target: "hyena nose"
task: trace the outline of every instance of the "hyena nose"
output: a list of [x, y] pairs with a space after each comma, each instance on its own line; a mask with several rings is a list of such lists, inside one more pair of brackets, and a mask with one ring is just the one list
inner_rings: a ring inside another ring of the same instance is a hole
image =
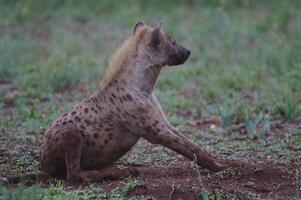
[[187, 49], [187, 50], [186, 54], [188, 59], [189, 55], [190, 57], [191, 51]]
[[190, 57], [191, 51], [185, 48], [184, 47], [183, 53], [186, 61], [187, 58], [188, 60], [189, 55]]

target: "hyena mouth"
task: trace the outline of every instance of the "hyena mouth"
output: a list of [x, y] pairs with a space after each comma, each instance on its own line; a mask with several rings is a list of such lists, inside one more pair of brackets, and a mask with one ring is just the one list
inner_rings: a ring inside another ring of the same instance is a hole
[[176, 49], [177, 47], [178, 54], [169, 65], [170, 66], [180, 65], [184, 63], [187, 60], [191, 53], [190, 50], [187, 49], [179, 45], [176, 45]]

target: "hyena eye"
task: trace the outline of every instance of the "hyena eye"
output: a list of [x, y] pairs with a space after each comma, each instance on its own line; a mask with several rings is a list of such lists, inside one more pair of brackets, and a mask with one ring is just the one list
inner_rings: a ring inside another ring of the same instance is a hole
[[174, 40], [172, 40], [171, 43], [173, 46], [176, 45], [176, 41]]

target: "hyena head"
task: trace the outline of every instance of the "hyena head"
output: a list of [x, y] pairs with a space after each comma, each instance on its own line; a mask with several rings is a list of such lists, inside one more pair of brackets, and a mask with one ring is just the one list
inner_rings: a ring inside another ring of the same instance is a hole
[[139, 42], [138, 47], [138, 55], [140, 54], [151, 59], [152, 64], [156, 65], [165, 66], [163, 65], [173, 66], [183, 64], [189, 57], [191, 52], [187, 49], [177, 43], [173, 37], [163, 31], [161, 27], [161, 22], [157, 27], [153, 28], [146, 25], [140, 21], [134, 26], [133, 33], [133, 37], [136, 37], [138, 42]]

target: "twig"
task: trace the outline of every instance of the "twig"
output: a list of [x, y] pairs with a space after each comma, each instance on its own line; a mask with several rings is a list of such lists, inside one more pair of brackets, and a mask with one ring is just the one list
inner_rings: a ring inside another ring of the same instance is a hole
[[299, 192], [300, 188], [299, 181], [299, 172], [300, 171], [296, 170], [296, 178], [297, 192], [297, 200], [300, 200]]
[[194, 170], [197, 172], [199, 179], [201, 187], [204, 188], [203, 181], [202, 183], [201, 175], [198, 165], [196, 164], [197, 162], [197, 158], [195, 154], [194, 153], [193, 166]]
[[174, 181], [171, 187], [172, 187], [172, 190], [169, 195], [169, 200], [171, 200], [172, 194], [174, 193], [175, 189], [174, 185], [175, 187], [175, 185]]

